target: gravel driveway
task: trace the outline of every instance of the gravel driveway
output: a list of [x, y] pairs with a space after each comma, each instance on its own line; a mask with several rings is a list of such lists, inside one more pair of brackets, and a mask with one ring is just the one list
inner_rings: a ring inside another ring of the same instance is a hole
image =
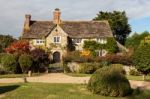
[[[71, 83], [80, 84], [84, 84], [88, 82], [90, 78], [91, 77], [74, 77], [66, 75], [62, 73], [49, 73], [51, 74], [47, 74], [36, 77], [28, 77], [27, 80], [29, 82], [36, 82], [51, 83]], [[131, 81], [130, 79], [130, 83], [132, 88], [136, 88], [138, 87], [146, 89], [150, 89], [150, 82], [138, 81]], [[2, 78], [1, 80], [0, 78], [0, 83], [18, 83], [23, 82], [23, 79], [21, 78]]]

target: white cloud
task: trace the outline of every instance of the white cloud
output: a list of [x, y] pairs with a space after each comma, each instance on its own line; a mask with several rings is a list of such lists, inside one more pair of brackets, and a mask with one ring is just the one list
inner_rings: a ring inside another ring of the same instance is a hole
[[98, 12], [102, 10], [102, 11], [125, 10], [127, 14], [127, 16], [131, 19], [138, 19], [146, 17], [150, 17], [150, 0], [0, 0], [0, 13], [1, 11], [0, 18], [0, 33], [12, 33], [11, 35], [17, 36], [16, 37], [21, 35], [22, 27], [23, 27], [24, 17], [25, 14], [28, 13], [32, 14], [32, 18], [34, 19], [41, 20], [48, 20], [52, 19], [52, 12], [55, 8], [59, 7], [62, 11], [62, 18], [65, 20], [90, 20], [95, 17]]

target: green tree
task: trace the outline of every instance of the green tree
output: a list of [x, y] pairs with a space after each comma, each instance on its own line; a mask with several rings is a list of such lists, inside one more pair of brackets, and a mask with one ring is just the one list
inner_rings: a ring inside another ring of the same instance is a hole
[[16, 40], [11, 36], [9, 35], [0, 35], [0, 52], [4, 52], [2, 51], [7, 47], [13, 42]]
[[23, 73], [26, 73], [32, 65], [33, 61], [31, 56], [26, 54], [22, 54], [19, 58], [19, 63]]
[[140, 44], [141, 40], [143, 40], [146, 36], [150, 35], [149, 32], [146, 31], [140, 34], [136, 33], [135, 33], [130, 37], [127, 38], [125, 45], [127, 48], [134, 48], [132, 49], [136, 50]]
[[[149, 72], [150, 74], [150, 44], [142, 44], [142, 46], [139, 46], [135, 52], [133, 56], [133, 62], [138, 71], [139, 71], [144, 74], [144, 76], [148, 74]], [[146, 77], [142, 78], [145, 79], [145, 78]]]
[[15, 55], [11, 54], [5, 54], [1, 59], [1, 64], [6, 71], [13, 73], [15, 72], [18, 64], [17, 59], [17, 57]]
[[101, 10], [93, 20], [108, 20], [108, 21], [110, 25], [114, 36], [117, 41], [124, 45], [127, 37], [130, 33], [131, 32], [131, 28], [129, 24], [128, 23], [128, 19], [125, 12], [124, 11], [122, 12], [118, 11], [108, 12], [103, 12]]

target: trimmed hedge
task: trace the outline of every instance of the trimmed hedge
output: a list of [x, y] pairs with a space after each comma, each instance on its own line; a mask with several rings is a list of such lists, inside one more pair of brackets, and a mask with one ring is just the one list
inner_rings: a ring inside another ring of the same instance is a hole
[[132, 88], [131, 90], [130, 84], [126, 77], [120, 72], [118, 70], [115, 66], [115, 69], [114, 66], [108, 66], [97, 70], [92, 76], [89, 81], [88, 84], [87, 88], [91, 91], [96, 94], [98, 94], [106, 96], [114, 96], [112, 97], [124, 96], [128, 95], [132, 93]]

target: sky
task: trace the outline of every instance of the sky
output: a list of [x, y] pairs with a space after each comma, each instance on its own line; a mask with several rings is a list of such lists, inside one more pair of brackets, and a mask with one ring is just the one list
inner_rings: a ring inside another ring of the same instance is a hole
[[52, 20], [53, 15], [52, 11], [53, 12], [55, 8], [60, 8], [62, 13], [61, 18], [63, 20], [92, 20], [96, 15], [100, 11], [115, 11], [113, 10], [122, 11], [126, 11], [127, 16], [129, 19], [129, 25], [130, 23], [132, 29], [132, 33], [136, 32], [140, 33], [146, 30], [150, 32], [150, 0], [0, 0], [0, 34], [4, 34], [6, 35], [8, 34], [17, 37], [21, 36], [22, 31], [25, 18], [25, 14], [31, 14], [32, 16], [32, 20]]

